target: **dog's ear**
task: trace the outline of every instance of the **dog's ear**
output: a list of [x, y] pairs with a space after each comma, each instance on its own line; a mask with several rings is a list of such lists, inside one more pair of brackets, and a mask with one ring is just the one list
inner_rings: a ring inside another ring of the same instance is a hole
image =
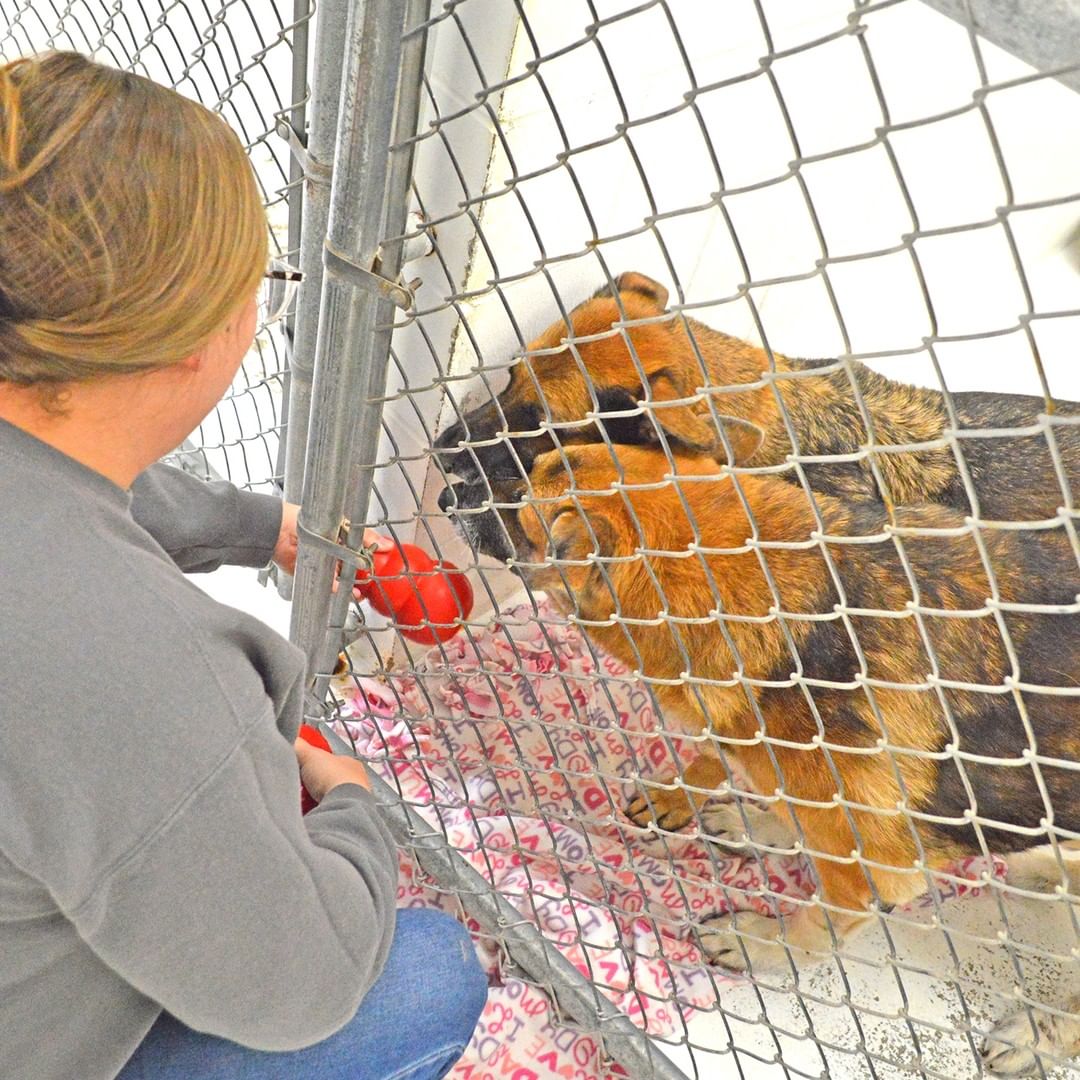
[[[629, 445], [657, 445], [661, 440], [657, 428], [662, 428], [670, 444], [675, 447], [711, 454], [722, 448], [705, 404], [647, 407], [642, 411], [638, 401], [645, 396], [641, 393], [636, 394], [622, 387], [599, 389], [596, 396], [602, 425], [613, 443]], [[681, 392], [666, 371], [652, 377], [650, 384], [652, 401], [657, 403], [691, 396]]]
[[[639, 409], [637, 396], [621, 386], [597, 390], [597, 402], [602, 424], [612, 443], [630, 445], [659, 444], [658, 426], [662, 428], [672, 447], [708, 454], [723, 462], [728, 456], [713, 417], [704, 401], [688, 405], [646, 407], [644, 412], [634, 412]], [[734, 458], [728, 464], [741, 465], [754, 456], [765, 440], [765, 432], [754, 423], [724, 414], [718, 418], [725, 431]], [[693, 397], [693, 390], [687, 387], [667, 368], [652, 375], [650, 386], [652, 400], [657, 403]]]
[[618, 276], [615, 280], [615, 284], [620, 292], [634, 292], [644, 296], [655, 302], [658, 308], [662, 310], [666, 308], [669, 296], [668, 290], [658, 282], [639, 272], [629, 271]]
[[599, 507], [598, 502], [610, 503], [610, 497], [594, 498], [580, 500], [580, 505], [575, 505], [572, 501], [560, 505], [548, 528], [556, 559], [582, 561], [594, 554], [605, 557], [615, 555], [618, 541], [618, 532], [615, 524], [607, 513]]
[[641, 273], [633, 271], [629, 271], [621, 274], [614, 279], [614, 289], [606, 285], [602, 287], [594, 294], [594, 298], [605, 297], [610, 297], [616, 292], [631, 292], [644, 296], [656, 304], [659, 311], [666, 309], [669, 296], [668, 290], [658, 282]]
[[751, 460], [764, 443], [766, 435], [764, 429], [749, 421], [731, 416], [724, 415], [717, 418], [723, 428], [730, 450], [730, 455], [725, 453], [723, 440], [718, 437], [716, 450], [714, 454], [715, 458], [727, 457], [729, 465], [736, 466], [742, 465]]
[[[705, 402], [690, 405], [662, 406], [649, 410], [657, 423], [682, 447], [699, 452], [714, 453], [719, 444], [719, 438]], [[672, 401], [692, 396], [693, 391], [687, 387], [666, 368], [652, 376], [650, 380], [651, 397], [656, 402]], [[654, 442], [660, 441], [652, 426], [648, 425], [652, 432]]]

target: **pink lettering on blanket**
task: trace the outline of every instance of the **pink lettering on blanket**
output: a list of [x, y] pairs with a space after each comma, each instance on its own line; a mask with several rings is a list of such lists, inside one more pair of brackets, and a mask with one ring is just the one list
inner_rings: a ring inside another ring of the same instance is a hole
[[[654, 834], [631, 825], [622, 810], [634, 792], [633, 778], [668, 779], [696, 754], [700, 741], [662, 728], [644, 685], [543, 604], [507, 610], [489, 629], [464, 633], [435, 648], [410, 672], [387, 680], [351, 679], [337, 688], [346, 701], [343, 723], [363, 754], [423, 817], [443, 831], [451, 845], [604, 994], [642, 1028], [659, 1037], [677, 1031], [683, 1018], [715, 1004], [715, 988], [726, 976], [705, 963], [693, 926], [713, 913], [750, 908], [770, 915], [785, 896], [807, 896], [814, 890], [811, 870], [796, 856], [738, 855], [690, 827], [683, 834]], [[491, 981], [489, 999], [470, 1046], [450, 1076], [460, 1080], [617, 1080], [627, 1073], [602, 1056], [596, 1038], [564, 1024], [545, 992], [518, 975], [493, 938], [468, 921]], [[428, 880], [405, 850], [400, 857], [399, 907], [435, 907], [460, 914], [454, 894]], [[937, 885], [941, 899], [976, 890], [976, 881], [1005, 872], [1003, 860], [967, 859]]]

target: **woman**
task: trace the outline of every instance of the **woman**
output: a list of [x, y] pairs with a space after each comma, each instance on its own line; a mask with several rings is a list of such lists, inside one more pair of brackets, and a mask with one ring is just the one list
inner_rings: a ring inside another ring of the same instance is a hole
[[[268, 231], [257, 188], [241, 145], [219, 117], [167, 89], [65, 52], [0, 66], [0, 575], [5, 645], [0, 660], [0, 1077], [38, 1078], [433, 1077], [444, 1075], [465, 1047], [485, 998], [485, 982], [464, 929], [445, 915], [394, 912], [397, 862], [391, 837], [380, 823], [361, 763], [296, 743], [305, 673], [301, 652], [254, 619], [210, 600], [181, 571], [295, 558], [295, 508], [225, 485], [206, 485], [154, 463], [196, 426], [226, 390], [252, 341]], [[297, 758], [304, 784], [320, 804], [304, 819], [298, 809]]]

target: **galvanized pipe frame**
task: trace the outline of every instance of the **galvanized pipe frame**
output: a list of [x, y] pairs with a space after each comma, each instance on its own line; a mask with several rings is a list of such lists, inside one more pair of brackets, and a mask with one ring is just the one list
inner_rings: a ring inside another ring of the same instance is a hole
[[[356, 403], [366, 401], [372, 360], [367, 347], [374, 325], [376, 298], [374, 292], [358, 286], [358, 280], [333, 272], [323, 274], [312, 388], [311, 423], [308, 434], [290, 636], [306, 652], [311, 673], [328, 672], [341, 641], [341, 628], [330, 625], [335, 560], [328, 551], [308, 541], [309, 533], [331, 543], [339, 538], [350, 475], [355, 459]], [[374, 266], [379, 244], [400, 62], [404, 10], [392, 0], [364, 0], [349, 7], [343, 46], [344, 61], [337, 120], [329, 215], [324, 247], [341, 262], [369, 270]], [[320, 698], [317, 690], [312, 700], [318, 709]]]
[[1080, 63], [1076, 55], [1076, 43], [1080, 38], [1080, 2], [1076, 0], [921, 0], [927, 4], [1043, 72], [1049, 72], [1070, 88], [1080, 91]]
[[[323, 285], [322, 249], [329, 223], [332, 168], [340, 100], [348, 0], [320, 0], [316, 15], [314, 58], [310, 101], [305, 118], [290, 117], [291, 129], [278, 132], [289, 140], [293, 153], [293, 168], [302, 177], [302, 219], [298, 243], [298, 267], [302, 273], [290, 335], [288, 389], [282, 484], [284, 500], [299, 504], [302, 499], [321, 297]], [[287, 600], [292, 596], [293, 577], [279, 572], [277, 582], [280, 594]], [[306, 134], [302, 120], [308, 121]]]
[[[846, 342], [848, 350], [836, 364], [836, 370], [847, 370], [852, 386], [853, 393], [866, 421], [869, 434], [868, 445], [861, 450], [857, 457], [868, 459], [873, 466], [876, 456], [880, 454], [902, 451], [911, 447], [889, 445], [885, 446], [877, 443], [874, 436], [872, 422], [862, 398], [857, 382], [852, 376], [850, 365], [850, 360], [855, 358], [855, 354], [850, 351], [850, 343]], [[959, 461], [963, 462], [962, 446], [965, 439], [977, 437], [992, 437], [1006, 433], [987, 430], [983, 431], [960, 431], [954, 423], [949, 429], [942, 434], [943, 443], [953, 447]], [[805, 487], [807, 485], [803, 473], [803, 463], [815, 460], [811, 457], [805, 457], [799, 453], [796, 441], [794, 437], [791, 419], [788, 415], [782, 399], [780, 398], [780, 410], [786, 427], [792, 439], [792, 443], [796, 448], [795, 453], [791, 455], [786, 465], [779, 467], [785, 470], [789, 470], [795, 475], [801, 478]], [[919, 1036], [915, 1026], [909, 1017], [908, 1024], [913, 1045], [919, 1057], [919, 1067], [921, 1075], [930, 1075], [941, 1076], [930, 1068], [922, 1058]], [[1054, 426], [1068, 421], [1055, 420], [1049, 416], [1040, 417], [1037, 427], [1040, 432], [1046, 436], [1047, 441], [1053, 450], [1054, 444]], [[890, 941], [890, 965], [896, 972], [899, 991], [907, 1008], [907, 1002], [906, 993], [899, 976], [901, 970], [922, 970], [918, 968], [909, 968], [899, 961]], [[818, 234], [822, 247], [822, 255], [821, 266], [814, 274], [820, 274], [826, 281], [831, 263], [840, 260], [830, 259], [828, 251], [825, 245], [825, 240], [818, 227]], [[918, 535], [917, 530], [893, 531], [891, 538], [899, 550], [902, 558], [904, 557], [903, 547], [906, 541]], [[1033, 320], [1043, 317], [1055, 317], [1064, 313], [1050, 313], [1040, 314], [1031, 307], [1027, 314], [1021, 317], [1020, 323], [1023, 328]], [[779, 397], [779, 391], [778, 384], [780, 380], [795, 376], [773, 371], [768, 373], [764, 377], [763, 382], [767, 383], [771, 382]], [[969, 753], [953, 751], [953, 756], [958, 769], [963, 773], [963, 765], [965, 761], [974, 761], [979, 760], [976, 756]], [[709, 387], [705, 391], [716, 404], [722, 404], [721, 395], [736, 388], [716, 387]], [[869, 1050], [864, 1049], [867, 1067], [873, 1070], [875, 1059], [883, 1064], [896, 1064], [888, 1059], [871, 1054]], [[956, 988], [964, 1013], [967, 1018], [969, 1041], [971, 1034], [977, 1032], [967, 1012], [967, 1008], [958, 984]], [[904, 242], [897, 250], [906, 251], [918, 265], [911, 238], [905, 238]], [[922, 687], [926, 689], [936, 689], [940, 692], [942, 685], [935, 672]], [[976, 505], [970, 478], [962, 467], [964, 488], [972, 500], [973, 505]], [[1079, 560], [1080, 552], [1071, 521], [1065, 519], [1064, 524], [1068, 530]], [[682, 305], [676, 304], [671, 306], [676, 318], [681, 318], [683, 310], [689, 313], [692, 309], [690, 305]], [[888, 935], [888, 925], [897, 920], [892, 914], [878, 916], [879, 920]], [[843, 323], [843, 319], [834, 298], [832, 301], [832, 306], [842, 333], [846, 334]], [[844, 600], [838, 613], [847, 624], [851, 612]], [[930, 297], [925, 283], [920, 276], [920, 282], [928, 307], [932, 315], [933, 309]], [[978, 530], [983, 524], [976, 513], [970, 520], [970, 528], [977, 534]], [[969, 108], [983, 112], [992, 137], [992, 125], [989, 118], [980, 107], [981, 102], [977, 101]], [[1009, 195], [1006, 211], [1024, 209]], [[859, 13], [872, 10], [877, 7], [889, 6], [886, 4], [858, 5]], [[809, 1000], [815, 1000], [814, 995], [804, 988], [797, 991], [800, 1002], [804, 996]], [[857, 803], [848, 802], [842, 793], [838, 804], [850, 808], [859, 808]], [[1007, 187], [1008, 183], [1004, 162], [998, 152], [998, 163]], [[940, 899], [931, 883], [930, 894], [936, 909], [940, 904]], [[935, 325], [935, 336], [929, 339], [928, 346], [932, 356], [934, 344], [938, 341], [947, 339], [937, 337]], [[1004, 947], [1015, 957], [1013, 942], [1010, 937], [1006, 937]], [[1022, 987], [1024, 983], [1024, 978], [1019, 963], [1016, 967], [1018, 985]], [[630, 323], [622, 322], [613, 327], [613, 333], [621, 333]], [[992, 571], [988, 565], [987, 570], [995, 596], [997, 593], [997, 586], [994, 582]], [[538, 266], [539, 272], [544, 272], [544, 265], [548, 259], [547, 254], [542, 251], [542, 260]], [[758, 553], [762, 560], [763, 566], [768, 574], [767, 560], [765, 558], [765, 552], [759, 548]], [[920, 622], [925, 613], [916, 607], [914, 614], [916, 621]], [[948, 391], [939, 369], [938, 373], [942, 388], [948, 400]], [[1032, 737], [1029, 724], [1025, 714], [1022, 718], [1029, 737]], [[1017, 260], [1017, 272], [1022, 282], [1024, 275], [1023, 268]], [[848, 32], [858, 33], [857, 16], [853, 20], [853, 26]], [[799, 658], [796, 652], [793, 656], [793, 661], [797, 669], [801, 669]], [[874, 688], [872, 680], [866, 679], [867, 691], [871, 693]], [[762, 284], [759, 282], [753, 282], [751, 273], [746, 269], [746, 280], [753, 284]], [[407, 387], [395, 396], [406, 396], [412, 391]], [[812, 214], [813, 206], [810, 201], [809, 194], [803, 190]], [[763, 338], [765, 330], [761, 327], [758, 315], [755, 309], [755, 318], [758, 322]], [[364, 467], [368, 467], [373, 460], [370, 458], [363, 458]], [[853, 1007], [852, 1012], [856, 1025], [858, 1025], [858, 1013]], [[893, 745], [888, 745], [884, 748], [891, 756], [894, 749]], [[1001, 892], [995, 889], [995, 895], [1000, 906], [1001, 900]], [[486, 192], [476, 201], [481, 201], [488, 198], [490, 194]], [[978, 57], [978, 48], [973, 36], [972, 45]], [[898, 180], [903, 183], [902, 179], [899, 175], [899, 170], [894, 159], [893, 164], [898, 173]], [[916, 597], [918, 593], [914, 581], [910, 581]], [[944, 1030], [931, 1024], [926, 1026], [932, 1030]], [[887, 131], [882, 140], [888, 146]], [[458, 295], [451, 298], [451, 302], [463, 298]], [[1038, 359], [1037, 350], [1033, 349], [1034, 357], [1037, 363]], [[1068, 492], [1063, 492], [1063, 498], [1068, 502]], [[782, 610], [782, 606], [777, 598], [777, 610]], [[910, 578], [911, 572], [904, 558], [906, 568]], [[515, 175], [513, 180], [516, 182], [523, 178]], [[828, 558], [827, 551], [823, 547], [823, 555]], [[919, 1021], [917, 1025], [921, 1028], [925, 1021]], [[918, 234], [917, 222], [913, 236]], [[672, 273], [677, 283], [678, 279], [672, 268]], [[1003, 920], [1008, 928], [1008, 920], [1006, 916]], [[601, 262], [603, 265], [603, 255], [598, 253]], [[447, 391], [451, 380], [446, 379]], [[633, 123], [647, 122], [647, 117], [645, 121], [633, 121]], [[933, 651], [930, 647], [929, 654], [933, 657]], [[1003, 632], [1003, 635], [1007, 642], [1007, 633]], [[814, 1041], [818, 1041], [817, 1035], [813, 1035]], [[952, 948], [952, 943], [950, 939], [948, 947]], [[768, 744], [769, 738], [767, 734], [765, 740]], [[744, 257], [740, 248], [740, 258]], [[766, 19], [762, 13], [763, 24]], [[737, 483], [738, 469], [735, 474]], [[884, 729], [884, 720], [880, 719]], [[605, 265], [605, 272], [610, 274]], [[754, 300], [750, 299], [751, 308]], [[652, 228], [649, 224], [644, 228]], [[867, 257], [874, 253], [866, 253]], [[971, 1050], [975, 1050], [973, 1042]], [[723, 202], [721, 198], [720, 203], [722, 208]], [[773, 48], [770, 44], [770, 54]], [[795, 681], [801, 683], [801, 678]], [[854, 640], [857, 648], [857, 639]], [[1060, 860], [1060, 851], [1057, 856]], [[558, 433], [553, 431], [556, 437]], [[927, 818], [931, 820], [939, 819]]]

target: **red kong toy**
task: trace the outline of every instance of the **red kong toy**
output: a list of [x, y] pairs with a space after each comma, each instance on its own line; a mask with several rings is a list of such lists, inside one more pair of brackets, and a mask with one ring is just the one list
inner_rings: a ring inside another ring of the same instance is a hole
[[[308, 724], [302, 724], [299, 729], [298, 735], [306, 742], [322, 750], [331, 751], [329, 743], [318, 729]], [[301, 812], [304, 816], [318, 804], [301, 782]]]
[[436, 562], [420, 548], [411, 544], [402, 544], [390, 549], [374, 552], [372, 572], [357, 570], [356, 587], [378, 612], [392, 619], [405, 638], [429, 646], [448, 639], [462, 629], [456, 620], [469, 618], [473, 604], [473, 591], [465, 573], [451, 562]]

